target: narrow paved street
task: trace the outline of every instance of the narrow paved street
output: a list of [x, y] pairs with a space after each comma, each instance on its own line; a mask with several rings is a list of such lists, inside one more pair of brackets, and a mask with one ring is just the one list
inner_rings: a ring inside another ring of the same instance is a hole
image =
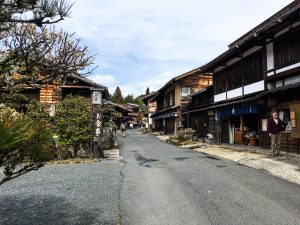
[[230, 161], [220, 160], [195, 151], [184, 150], [160, 141], [154, 137], [129, 130], [127, 137], [119, 139], [121, 146], [121, 152], [125, 157], [120, 160], [106, 160], [96, 163], [65, 165], [47, 165], [39, 170], [24, 175], [0, 186], [0, 224], [7, 225], [66, 225], [201, 225], [249, 225], [300, 225], [300, 186], [270, 175], [264, 172], [243, 166]]
[[125, 225], [178, 225], [198, 225], [215, 224], [242, 225], [251, 224], [255, 225], [288, 224], [300, 224], [300, 187], [296, 185], [272, 176], [264, 172], [253, 169], [231, 162], [216, 159], [203, 154], [178, 148], [159, 141], [153, 137], [129, 131], [129, 135], [125, 138], [122, 149], [126, 164], [122, 170], [122, 181], [120, 205], [121, 209], [121, 222]]

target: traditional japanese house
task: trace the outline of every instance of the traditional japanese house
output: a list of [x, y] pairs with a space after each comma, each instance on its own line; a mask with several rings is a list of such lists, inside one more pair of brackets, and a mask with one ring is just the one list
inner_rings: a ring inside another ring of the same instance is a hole
[[56, 104], [68, 95], [78, 96], [82, 96], [90, 99], [91, 105], [93, 101], [101, 102], [101, 100], [108, 97], [108, 91], [106, 87], [100, 84], [96, 83], [85, 77], [79, 76], [81, 75], [69, 75], [65, 80], [63, 84], [59, 84], [58, 82], [53, 82], [52, 84], [35, 87], [25, 87], [23, 93], [27, 97], [32, 100], [34, 99], [42, 103], [47, 103], [51, 106], [50, 114], [54, 114]]
[[132, 111], [129, 109], [122, 106], [124, 105], [114, 103], [108, 100], [105, 100], [103, 101], [104, 105], [109, 105], [114, 108], [116, 112], [114, 114], [112, 119], [113, 119], [118, 127], [120, 127], [121, 123], [127, 120], [128, 116], [128, 114]]
[[141, 98], [146, 106], [146, 113], [143, 115], [145, 116], [147, 120], [146, 125], [147, 130], [148, 128], [152, 129], [154, 128], [153, 123], [152, 116], [156, 111], [157, 107], [157, 103], [155, 99], [157, 92], [153, 92], [149, 94], [141, 97]]
[[157, 95], [151, 100], [157, 102], [157, 107], [156, 111], [152, 116], [155, 126], [155, 130], [162, 132], [166, 134], [171, 134], [176, 133], [178, 128], [186, 127], [186, 117], [182, 116], [182, 110], [185, 106], [186, 101], [182, 97], [189, 95], [194, 92], [198, 91], [212, 84], [212, 75], [208, 73], [203, 73], [200, 68], [196, 69], [176, 77], [167, 82], [162, 88], [157, 91]]
[[140, 120], [139, 122], [140, 112], [140, 105], [139, 105], [132, 103], [128, 103], [126, 104], [122, 104], [122, 107], [127, 109], [128, 110], [127, 117], [126, 116], [125, 120], [128, 125], [131, 124], [132, 124], [134, 128], [137, 128], [139, 126]]
[[216, 118], [219, 123], [221, 130], [219, 137], [223, 143], [258, 145], [264, 147], [269, 147], [270, 141], [266, 129], [266, 123], [273, 110], [279, 111], [279, 116], [285, 123], [287, 128], [285, 133], [282, 137], [282, 147], [292, 151], [297, 151], [298, 139], [300, 135], [300, 40], [300, 1], [294, 1], [274, 15], [229, 45], [229, 50], [202, 67], [203, 72], [213, 72], [214, 79], [213, 84], [214, 104], [207, 109], [216, 111]]
[[215, 119], [215, 115], [213, 110], [208, 110], [207, 108], [212, 106], [214, 102], [213, 90], [213, 86], [211, 85], [207, 87], [190, 95], [184, 98], [189, 102], [185, 112], [181, 113], [186, 117], [187, 124], [187, 128], [191, 128], [196, 131], [195, 134], [198, 137], [206, 137], [210, 133], [214, 134], [218, 131], [218, 127], [216, 127]]

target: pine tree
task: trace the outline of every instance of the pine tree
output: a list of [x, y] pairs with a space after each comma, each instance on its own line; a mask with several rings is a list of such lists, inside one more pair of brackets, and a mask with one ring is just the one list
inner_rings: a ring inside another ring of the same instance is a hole
[[140, 97], [136, 97], [133, 102], [134, 103], [141, 106], [142, 105], [144, 104], [141, 98]]
[[119, 87], [117, 87], [114, 93], [113, 98], [113, 102], [117, 103], [121, 104], [119, 103], [124, 103], [124, 101], [121, 91]]
[[149, 86], [146, 90], [146, 95], [149, 95], [150, 93], [150, 91]]
[[129, 94], [124, 98], [124, 102], [127, 103], [134, 103], [134, 96]]

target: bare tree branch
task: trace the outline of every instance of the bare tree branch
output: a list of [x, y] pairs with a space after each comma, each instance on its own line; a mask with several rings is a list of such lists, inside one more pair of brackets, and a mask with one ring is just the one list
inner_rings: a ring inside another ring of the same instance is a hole
[[[52, 82], [55, 80], [62, 83], [68, 75], [74, 74], [89, 75], [95, 68], [87, 70], [94, 62], [94, 56], [90, 54], [89, 49], [85, 46], [81, 46], [80, 39], [76, 39], [73, 34], [69, 34], [62, 31], [56, 32], [53, 27], [49, 29], [45, 28], [37, 28], [33, 25], [27, 24], [23, 24], [12, 29], [11, 35], [3, 40], [3, 45], [4, 47], [2, 60], [0, 57], [0, 75], [2, 67], [2, 73], [6, 74], [6, 77], [2, 79], [2, 86], [4, 82], [7, 89], [20, 85], [39, 85]], [[12, 75], [17, 73], [22, 75], [22, 79], [14, 80]]]

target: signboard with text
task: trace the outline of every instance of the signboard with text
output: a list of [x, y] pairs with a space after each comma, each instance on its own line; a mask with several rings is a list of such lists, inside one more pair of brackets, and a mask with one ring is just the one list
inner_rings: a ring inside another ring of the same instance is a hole
[[93, 90], [92, 93], [92, 104], [95, 105], [101, 105], [102, 103], [102, 92], [97, 90]]
[[103, 136], [103, 127], [102, 110], [96, 108], [93, 113], [93, 140], [96, 141], [100, 140]]

